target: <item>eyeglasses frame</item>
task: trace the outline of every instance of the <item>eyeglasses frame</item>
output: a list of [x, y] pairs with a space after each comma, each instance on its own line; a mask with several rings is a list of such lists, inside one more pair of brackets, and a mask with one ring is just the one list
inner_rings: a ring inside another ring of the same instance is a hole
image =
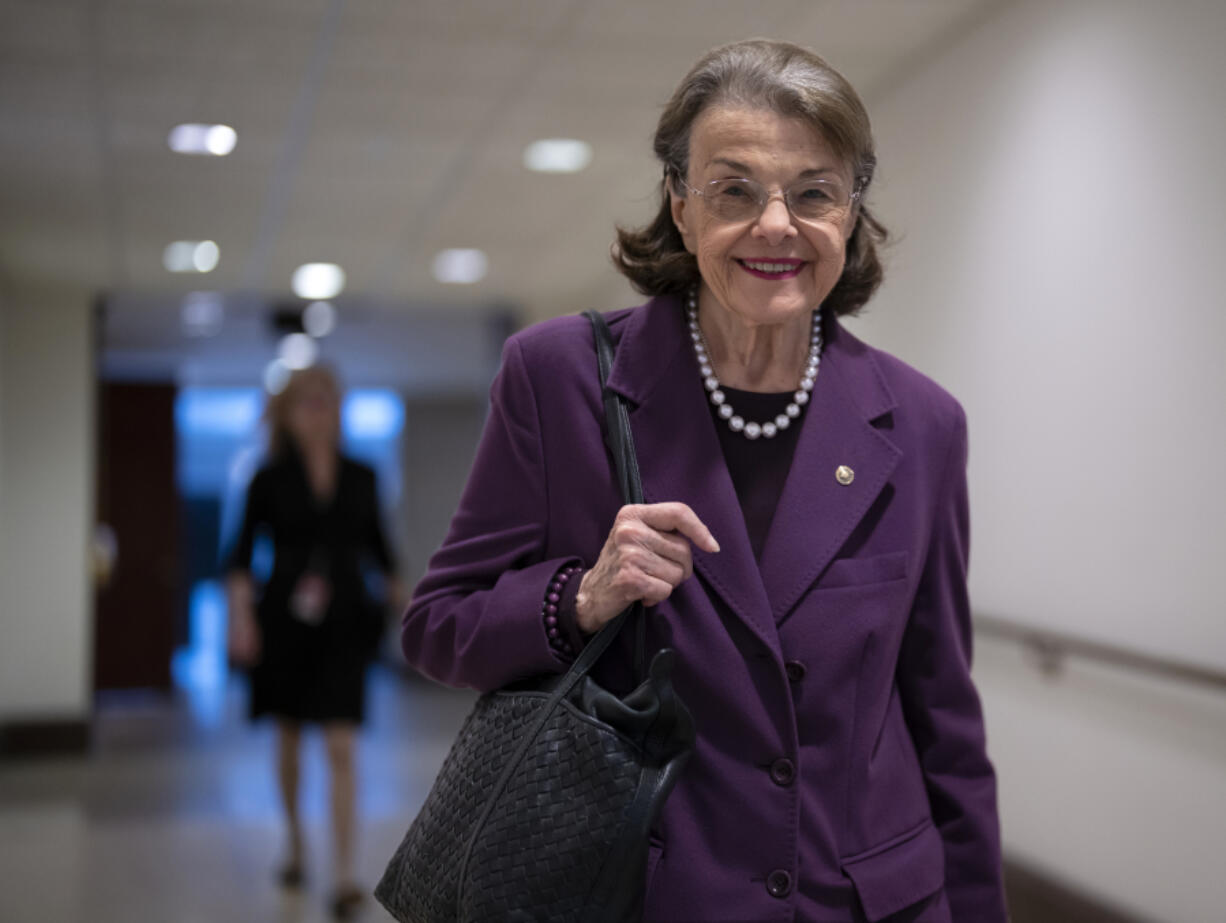
[[[759, 203], [759, 210], [753, 220], [758, 220], [765, 211], [766, 206], [776, 195], [783, 199], [788, 214], [794, 221], [808, 225], [826, 219], [807, 219], [799, 217], [792, 208], [787, 196], [787, 189], [781, 189], [776, 192], [769, 192], [764, 200]], [[690, 185], [676, 168], [668, 167], [665, 171], [666, 183], [670, 175], [688, 192], [707, 202], [708, 198], [707, 193]], [[866, 177], [857, 177], [847, 205], [843, 207], [850, 211], [861, 198], [868, 182]], [[707, 186], [730, 179], [736, 179], [763, 185], [748, 177], [730, 177], [725, 179], [709, 181]], [[734, 223], [738, 223], [717, 217], [718, 220]]]

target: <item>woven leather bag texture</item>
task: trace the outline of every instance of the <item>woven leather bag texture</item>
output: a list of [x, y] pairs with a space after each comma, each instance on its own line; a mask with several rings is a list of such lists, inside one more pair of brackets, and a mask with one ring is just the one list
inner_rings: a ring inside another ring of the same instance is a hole
[[[608, 624], [588, 643], [566, 673], [483, 695], [467, 718], [423, 806], [388, 865], [374, 895], [400, 923], [631, 923], [641, 918], [649, 831], [693, 748], [693, 719], [672, 688], [673, 651], [659, 650], [644, 669], [642, 607], [636, 604]], [[636, 627], [636, 670], [643, 681], [624, 697], [605, 690], [587, 675], [629, 620]], [[643, 502], [624, 402], [605, 391], [608, 437], [625, 501]], [[602, 317], [591, 313], [603, 385], [612, 357], [611, 339]]]
[[391, 860], [375, 894], [396, 918], [405, 921], [454, 921], [458, 919], [457, 895], [460, 864], [486, 798], [541, 702], [526, 696], [504, 696], [495, 694], [482, 697], [468, 716], [440, 770], [435, 783], [419, 813]]
[[[381, 903], [402, 923], [503, 923], [507, 921], [629, 921], [641, 918], [648, 830], [692, 746], [693, 729], [688, 714], [667, 688], [672, 654], [664, 651], [653, 660], [651, 678], [620, 703], [632, 702], [631, 735], [592, 715], [584, 701], [611, 705], [615, 699], [589, 679], [543, 716], [550, 699], [545, 691], [499, 691], [480, 698], [460, 732], [423, 807], [396, 852], [375, 892]], [[539, 719], [545, 719], [499, 795], [491, 801], [491, 790]]]

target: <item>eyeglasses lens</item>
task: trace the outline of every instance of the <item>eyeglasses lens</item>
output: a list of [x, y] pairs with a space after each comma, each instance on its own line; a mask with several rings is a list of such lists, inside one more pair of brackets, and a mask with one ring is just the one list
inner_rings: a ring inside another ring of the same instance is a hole
[[[762, 185], [753, 180], [741, 178], [731, 178], [710, 182], [699, 192], [714, 215], [725, 221], [741, 221], [755, 218], [761, 214], [770, 196]], [[826, 179], [817, 179], [801, 182], [787, 188], [783, 193], [788, 209], [797, 220], [814, 221], [833, 219], [850, 204], [851, 198], [842, 184]]]

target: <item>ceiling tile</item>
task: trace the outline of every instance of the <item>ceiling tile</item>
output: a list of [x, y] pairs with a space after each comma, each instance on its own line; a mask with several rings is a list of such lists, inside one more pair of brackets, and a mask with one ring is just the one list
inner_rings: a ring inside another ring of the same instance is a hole
[[[617, 4], [585, 0], [412, 0], [406, 3], [310, 0], [2, 0], [0, 19], [0, 264], [17, 279], [62, 279], [103, 291], [124, 283], [130, 296], [149, 295], [173, 316], [181, 293], [203, 286], [236, 292], [255, 278], [254, 304], [285, 294], [292, 269], [305, 260], [335, 259], [349, 271], [351, 298], [373, 295], [392, 314], [431, 299], [457, 312], [512, 301], [526, 317], [631, 303], [637, 298], [607, 259], [615, 222], [646, 222], [655, 210], [659, 175], [650, 142], [661, 107], [693, 61], [712, 45], [756, 34], [790, 39], [814, 47], [869, 95], [904, 76], [961, 26], [999, 0], [758, 0], [626, 0]], [[579, 137], [594, 145], [593, 162], [578, 176], [529, 174], [520, 163], [525, 144], [547, 136]], [[222, 121], [238, 130], [238, 146], [226, 159], [183, 157], [167, 150], [167, 132], [182, 121]], [[475, 287], [444, 286], [431, 278], [430, 259], [443, 246], [479, 246], [490, 254], [490, 275]], [[217, 240], [222, 264], [209, 276], [174, 276], [161, 268], [161, 249], [174, 238]], [[214, 345], [191, 357], [199, 369], [222, 347]]]

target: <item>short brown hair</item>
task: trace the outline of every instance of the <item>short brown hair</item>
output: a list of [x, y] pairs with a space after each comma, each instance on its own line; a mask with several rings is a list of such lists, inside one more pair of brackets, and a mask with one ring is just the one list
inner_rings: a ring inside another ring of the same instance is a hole
[[661, 115], [652, 146], [665, 171], [660, 184], [660, 208], [653, 221], [640, 229], [617, 228], [617, 238], [612, 250], [613, 263], [639, 291], [647, 295], [680, 294], [699, 281], [697, 261], [687, 250], [672, 218], [667, 185], [688, 175], [690, 132], [700, 113], [717, 104], [765, 108], [789, 118], [798, 118], [810, 124], [851, 168], [859, 195], [856, 224], [848, 241], [844, 271], [823, 304], [839, 315], [854, 313], [867, 302], [884, 277], [878, 251], [888, 236], [886, 229], [873, 215], [863, 200], [877, 165], [869, 118], [861, 100], [846, 79], [816, 54], [791, 43], [753, 39], [714, 48], [702, 57], [679, 84]]

